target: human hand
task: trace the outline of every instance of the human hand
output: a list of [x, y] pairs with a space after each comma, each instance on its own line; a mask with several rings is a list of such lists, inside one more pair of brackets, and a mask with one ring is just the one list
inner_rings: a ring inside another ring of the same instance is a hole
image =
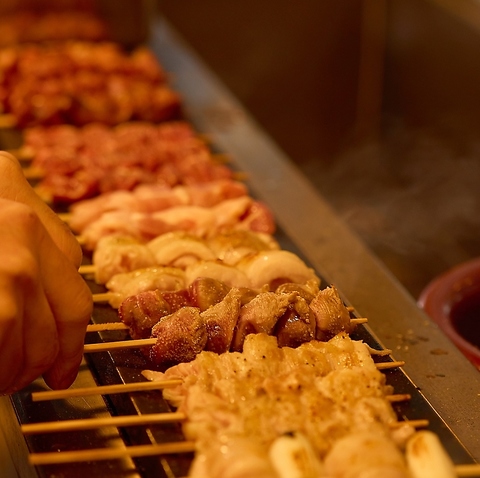
[[11, 393], [22, 388], [42, 374], [47, 384], [53, 389], [66, 388], [75, 380], [83, 354], [84, 335], [92, 310], [92, 298], [90, 290], [77, 270], [81, 260], [81, 250], [73, 237], [53, 212], [37, 198], [34, 192], [23, 178], [23, 174], [16, 161], [0, 152], [0, 358], [2, 365], [0, 369], [0, 393]]

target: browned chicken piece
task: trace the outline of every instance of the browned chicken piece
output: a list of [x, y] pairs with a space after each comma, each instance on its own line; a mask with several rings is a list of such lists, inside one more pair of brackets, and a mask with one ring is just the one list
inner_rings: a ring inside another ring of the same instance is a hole
[[161, 318], [171, 313], [171, 307], [162, 296], [161, 290], [155, 290], [153, 291], [147, 291], [127, 298], [120, 306], [118, 311], [120, 319], [129, 327], [129, 334], [134, 339], [148, 338], [151, 336], [152, 328]]
[[310, 307], [314, 315], [316, 322], [316, 338], [319, 340], [325, 340], [330, 338], [341, 332], [351, 333], [352, 327], [350, 320], [350, 315], [347, 309], [339, 295], [337, 289], [333, 286], [321, 290], [310, 303]]
[[275, 325], [274, 334], [277, 338], [279, 347], [297, 347], [303, 343], [315, 339], [316, 324], [315, 317], [310, 308], [306, 300], [299, 295], [294, 302], [288, 305], [287, 310]]
[[214, 352], [219, 354], [229, 351], [233, 339], [234, 329], [240, 312], [242, 292], [238, 289], [232, 288], [228, 293], [223, 300], [207, 309], [207, 310], [201, 313], [202, 318], [204, 319], [207, 331], [207, 342], [205, 350]]
[[[306, 285], [295, 283], [287, 282], [289, 283], [284, 283], [277, 287], [275, 291], [277, 293], [284, 293], [297, 292], [299, 296], [303, 298], [308, 304], [312, 301], [319, 290], [317, 281], [313, 281], [315, 284], [306, 284]], [[311, 285], [313, 287], [308, 287]]]
[[172, 314], [161, 318], [159, 322], [152, 328], [152, 336], [157, 338], [156, 344], [152, 346], [150, 353], [150, 357], [155, 364], [160, 366], [176, 364], [182, 362], [188, 362], [192, 360], [205, 348], [207, 341], [207, 331], [204, 319], [201, 317], [199, 309], [195, 307], [183, 307]]
[[240, 351], [243, 349], [243, 345], [246, 335], [253, 333], [262, 333], [271, 334], [278, 320], [285, 312], [290, 304], [294, 302], [298, 296], [296, 292], [285, 294], [277, 294], [273, 292], [264, 292], [259, 294], [249, 302], [241, 308], [234, 334], [231, 350]]
[[188, 289], [191, 299], [192, 305], [198, 307], [202, 312], [221, 301], [226, 296], [230, 289], [225, 283], [209, 277], [199, 277], [192, 282], [188, 287]]

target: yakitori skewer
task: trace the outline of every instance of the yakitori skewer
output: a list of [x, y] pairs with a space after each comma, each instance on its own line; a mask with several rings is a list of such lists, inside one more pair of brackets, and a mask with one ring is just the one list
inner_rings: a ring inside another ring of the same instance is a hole
[[[46, 173], [43, 169], [32, 166], [27, 166], [23, 168], [24, 175], [29, 179], [34, 180], [41, 180], [46, 177]], [[23, 149], [12, 150], [12, 153], [21, 161], [31, 161], [33, 158], [33, 151], [27, 147]], [[212, 154], [211, 158], [214, 163], [221, 164], [226, 164], [231, 162], [231, 160], [226, 154]], [[248, 178], [248, 174], [240, 171], [234, 171], [232, 174], [232, 179], [243, 182]], [[67, 212], [64, 216], [67, 223], [70, 217]]]
[[192, 453], [195, 449], [195, 444], [191, 441], [185, 441], [183, 442], [172, 442], [153, 445], [146, 445], [132, 446], [117, 448], [111, 448], [91, 449], [87, 450], [40, 453], [36, 453], [29, 455], [29, 462], [33, 465], [62, 464], [66, 463], [107, 460], [116, 459], [121, 459], [127, 456], [133, 457], [150, 456], [169, 454]]
[[[102, 293], [98, 293], [92, 294], [92, 298], [94, 303], [106, 303], [115, 298], [116, 297], [116, 293], [112, 292], [104, 292]], [[356, 318], [351, 318], [350, 321], [352, 325], [359, 325], [364, 324], [368, 322], [368, 318], [364, 317], [354, 317]]]
[[[113, 331], [118, 330], [127, 330], [130, 328], [122, 322], [106, 322], [108, 323], [89, 324], [86, 331], [89, 332]], [[351, 323], [356, 325], [363, 324], [368, 322], [368, 318], [351, 318]], [[373, 354], [378, 353], [381, 355], [387, 355], [392, 352], [389, 350], [383, 350], [379, 351], [373, 351]]]
[[72, 388], [64, 390], [51, 390], [35, 392], [32, 393], [31, 397], [33, 402], [43, 401], [63, 399], [75, 397], [94, 395], [107, 395], [143, 391], [159, 390], [180, 385], [183, 381], [180, 379], [173, 379], [169, 380], [147, 381], [123, 384], [96, 386], [81, 388]]
[[[76, 462], [94, 461], [116, 459], [122, 459], [126, 456], [135, 457], [171, 454], [191, 453], [195, 451], [195, 443], [191, 441], [185, 441], [181, 442], [173, 442], [151, 445], [144, 445], [113, 448], [95, 449], [57, 452], [39, 453], [34, 453], [29, 456], [29, 462], [33, 465], [62, 464]], [[480, 471], [480, 464], [454, 465], [454, 472], [458, 478], [475, 477], [479, 475]]]
[[[88, 430], [106, 427], [118, 427], [143, 426], [168, 423], [175, 423], [184, 421], [187, 418], [185, 414], [180, 412], [166, 412], [164, 413], [156, 413], [141, 415], [113, 416], [109, 417], [53, 421], [25, 424], [21, 425], [21, 430], [24, 435], [42, 434]], [[420, 419], [416, 420], [404, 420], [390, 423], [391, 428], [398, 428], [407, 424], [415, 429], [428, 427], [429, 423], [427, 419]]]
[[186, 417], [184, 413], [178, 412], [167, 412], [165, 413], [156, 413], [137, 415], [115, 416], [96, 418], [65, 420], [25, 424], [21, 425], [21, 430], [24, 435], [75, 431], [103, 428], [102, 427], [118, 427], [143, 426], [183, 421]]
[[[86, 344], [84, 347], [84, 352], [87, 353], [103, 352], [120, 349], [131, 348], [135, 348], [155, 345], [157, 341], [157, 338], [148, 338], [144, 339], [136, 339], [121, 341], [106, 342], [94, 344]], [[405, 365], [405, 361], [391, 361], [387, 362], [375, 363], [376, 368], [380, 370], [386, 370], [401, 367]]]

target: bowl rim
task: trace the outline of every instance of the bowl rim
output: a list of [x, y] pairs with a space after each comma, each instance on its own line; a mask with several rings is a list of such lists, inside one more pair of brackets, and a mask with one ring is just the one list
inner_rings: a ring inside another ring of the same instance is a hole
[[417, 303], [427, 314], [446, 334], [464, 354], [464, 355], [480, 369], [480, 349], [464, 338], [453, 326], [449, 315], [452, 305], [460, 301], [463, 296], [467, 295], [467, 291], [478, 288], [480, 292], [480, 258], [475, 258], [452, 267], [432, 280], [422, 291], [419, 296]]

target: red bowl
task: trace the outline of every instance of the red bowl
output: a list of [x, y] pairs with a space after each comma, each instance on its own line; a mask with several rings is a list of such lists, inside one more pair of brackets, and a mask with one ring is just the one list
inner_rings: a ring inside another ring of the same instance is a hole
[[480, 370], [480, 257], [453, 267], [430, 282], [420, 295], [418, 302], [419, 306], [434, 320], [450, 339], [475, 366]]

